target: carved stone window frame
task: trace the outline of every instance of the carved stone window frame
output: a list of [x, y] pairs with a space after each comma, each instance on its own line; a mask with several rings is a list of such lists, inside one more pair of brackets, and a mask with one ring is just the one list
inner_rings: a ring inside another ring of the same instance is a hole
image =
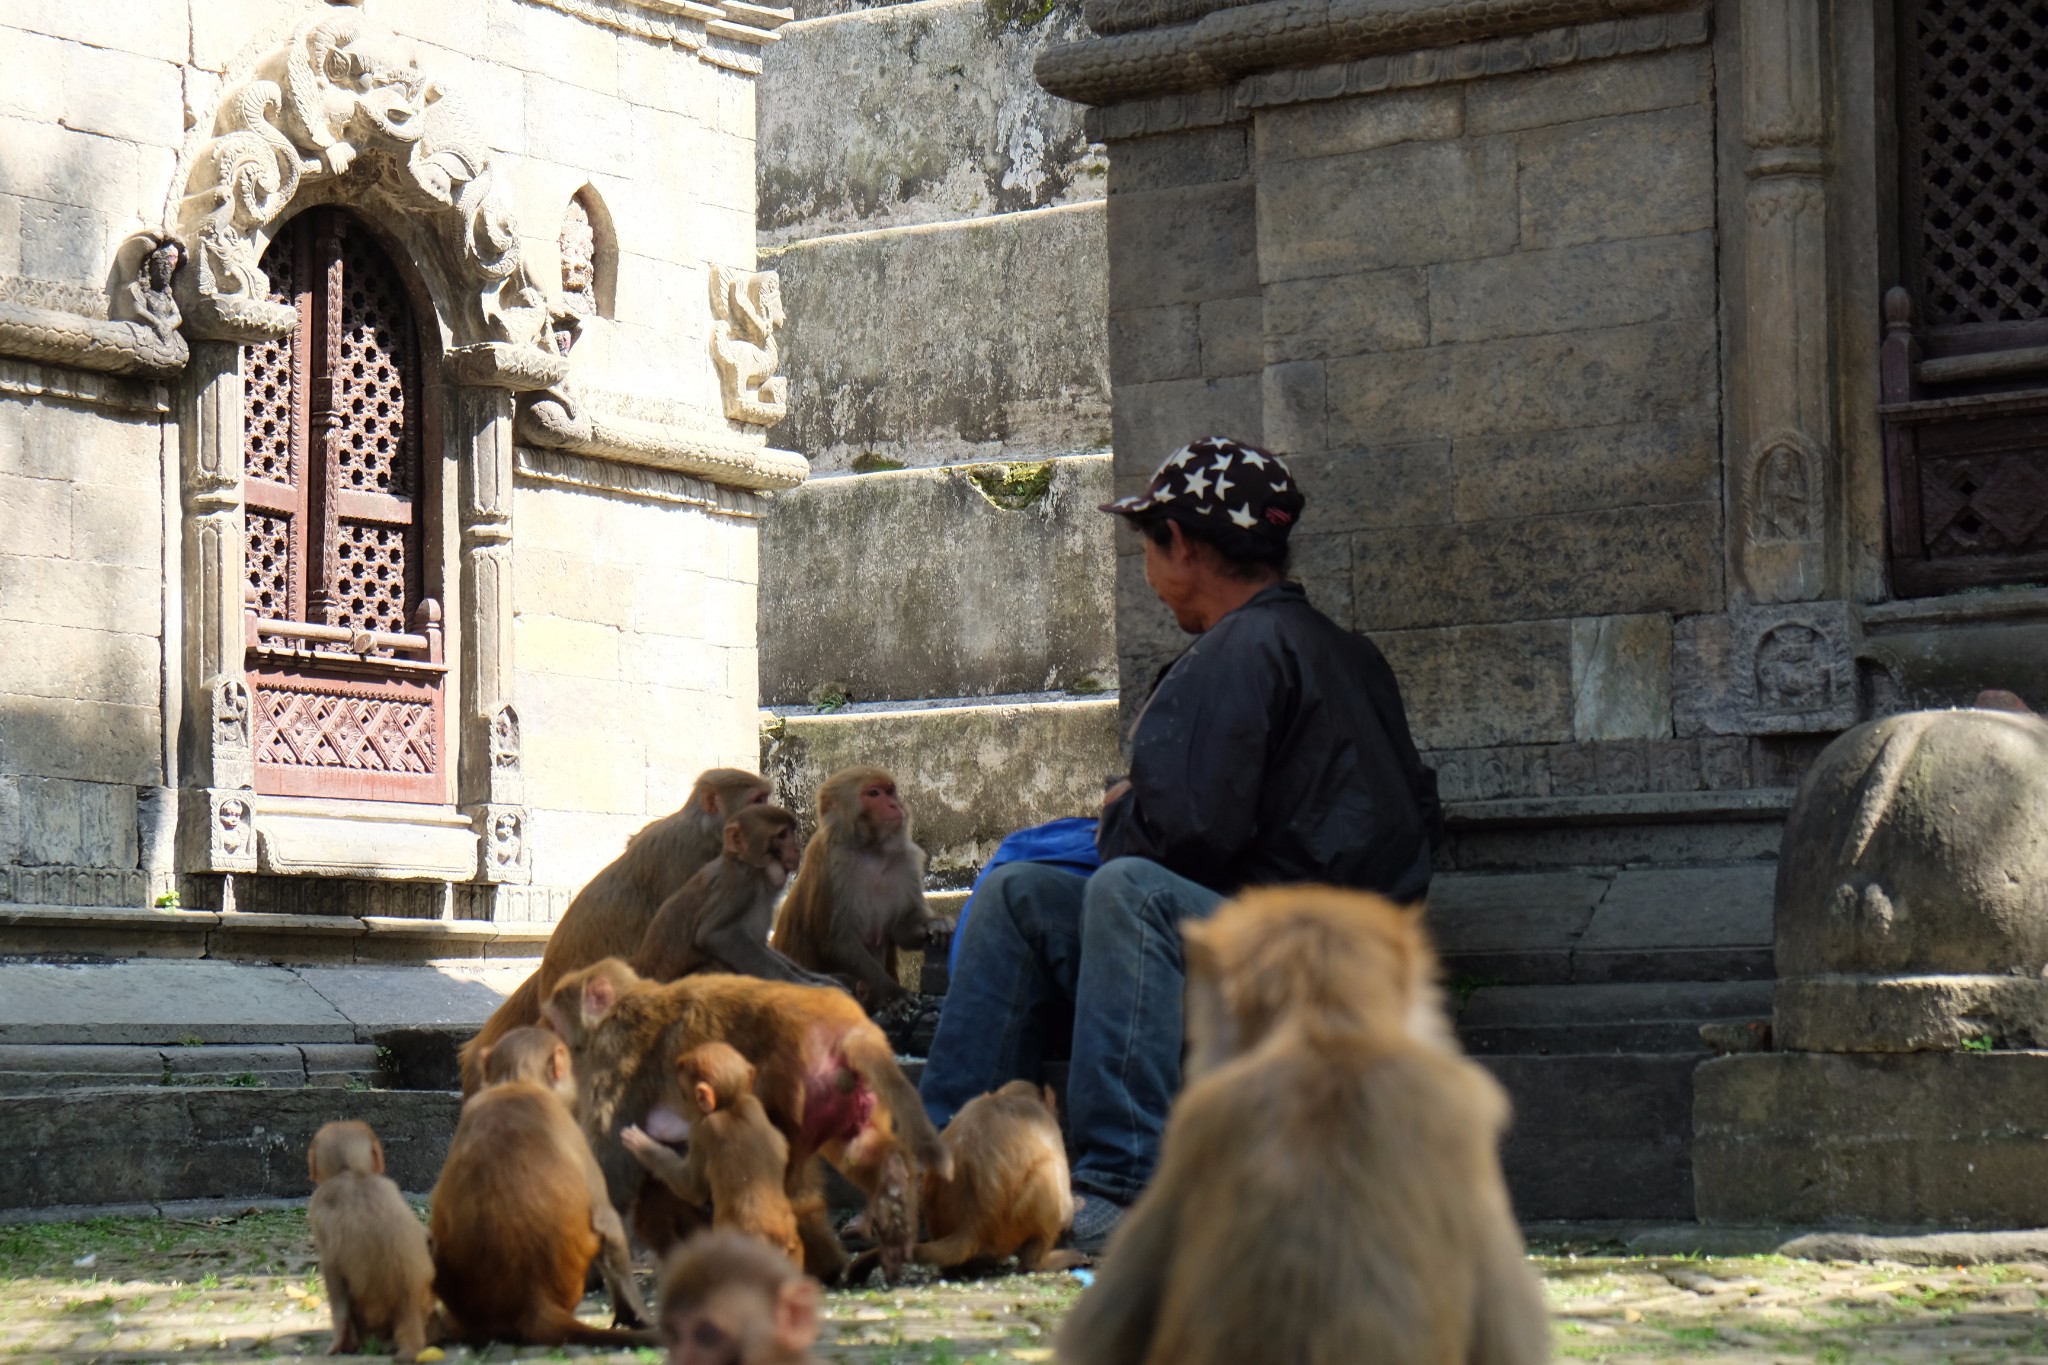
[[[186, 720], [178, 743], [191, 798], [181, 803], [179, 868], [186, 873], [276, 872], [502, 883], [529, 881], [516, 714], [511, 709], [511, 560], [514, 394], [561, 384], [568, 360], [542, 348], [557, 313], [519, 260], [517, 224], [493, 191], [489, 153], [472, 140], [447, 85], [428, 79], [404, 43], [344, 3], [308, 14], [285, 43], [227, 86], [214, 122], [194, 137], [181, 160], [176, 234], [192, 263], [179, 277], [179, 299], [194, 346], [180, 391]], [[446, 804], [422, 805], [403, 860], [389, 857], [394, 803], [320, 801], [318, 810], [254, 793], [249, 697], [245, 677], [242, 344], [287, 334], [296, 316], [273, 302], [258, 262], [280, 225], [321, 203], [342, 206], [370, 226], [411, 286], [421, 333], [424, 397], [435, 414], [422, 462], [439, 473], [441, 534], [427, 543], [445, 585], [451, 787]], [[369, 815], [352, 841], [351, 805]], [[451, 828], [452, 809], [468, 824]]]

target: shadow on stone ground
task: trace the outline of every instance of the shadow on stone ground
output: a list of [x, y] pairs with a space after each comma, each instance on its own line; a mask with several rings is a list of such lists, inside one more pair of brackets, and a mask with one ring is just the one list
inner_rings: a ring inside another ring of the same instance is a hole
[[[1555, 1314], [1555, 1353], [1560, 1360], [1766, 1362], [2048, 1362], [2048, 1265], [2031, 1263], [1942, 1268], [1795, 1261], [1777, 1257], [1697, 1258], [1616, 1256], [1591, 1246], [1548, 1246], [1538, 1258]], [[302, 1212], [268, 1212], [202, 1222], [112, 1219], [81, 1223], [0, 1227], [0, 1359], [47, 1361], [240, 1361], [320, 1354], [329, 1344], [324, 1296]], [[1080, 1287], [1068, 1276], [1006, 1277], [955, 1283], [930, 1282], [831, 1294], [820, 1355], [833, 1361], [937, 1365], [1050, 1359], [1050, 1334]], [[612, 1353], [496, 1347], [480, 1357], [657, 1360], [657, 1352]], [[593, 1298], [584, 1316], [601, 1322], [604, 1306]], [[450, 1360], [479, 1358], [458, 1348]]]

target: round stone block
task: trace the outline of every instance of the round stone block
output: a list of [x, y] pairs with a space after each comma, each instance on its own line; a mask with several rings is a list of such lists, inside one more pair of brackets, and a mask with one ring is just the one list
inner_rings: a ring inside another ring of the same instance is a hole
[[1775, 897], [1775, 956], [1780, 978], [1828, 974], [1891, 976], [1942, 974], [2040, 976], [2048, 961], [2048, 720], [2001, 711], [1968, 709], [1908, 713], [1858, 726], [1831, 743], [1802, 780], [1782, 840]]

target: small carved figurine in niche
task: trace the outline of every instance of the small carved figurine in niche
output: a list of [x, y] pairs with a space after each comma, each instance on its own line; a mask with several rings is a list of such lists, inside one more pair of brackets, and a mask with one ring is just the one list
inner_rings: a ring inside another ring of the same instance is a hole
[[213, 710], [215, 745], [248, 748], [251, 743], [249, 724], [250, 698], [247, 686], [239, 680], [229, 679], [221, 682], [215, 687]]
[[144, 322], [161, 336], [168, 336], [178, 330], [183, 319], [173, 291], [175, 276], [184, 258], [183, 248], [174, 240], [159, 240], [141, 260], [136, 279], [127, 286], [128, 299], [138, 321]]
[[785, 318], [776, 272], [747, 272], [725, 267], [713, 267], [711, 273], [714, 318], [712, 349], [721, 384], [728, 419], [764, 427], [780, 421], [787, 414], [787, 378], [776, 374], [780, 361], [775, 333]]
[[503, 811], [496, 815], [491, 827], [491, 857], [494, 866], [502, 868], [517, 867], [521, 861], [523, 838], [522, 823], [517, 812]]
[[219, 853], [232, 857], [240, 856], [249, 850], [251, 831], [250, 823], [251, 807], [242, 797], [228, 797], [220, 802], [217, 809], [215, 842]]
[[1757, 464], [1752, 519], [1752, 538], [1758, 540], [1803, 540], [1811, 537], [1811, 501], [1806, 453], [1792, 441], [1781, 439], [1768, 444]]
[[1758, 642], [1755, 667], [1759, 704], [1768, 711], [1801, 712], [1825, 708], [1834, 702], [1834, 681], [1827, 642], [1818, 630], [1795, 621], [1772, 628]]
[[572, 197], [565, 210], [559, 236], [563, 301], [573, 313], [585, 317], [598, 311], [596, 284], [596, 231], [587, 206], [580, 197]]
[[520, 729], [517, 714], [511, 705], [503, 705], [492, 715], [490, 727], [490, 748], [492, 767], [500, 769], [517, 769], [520, 761]]

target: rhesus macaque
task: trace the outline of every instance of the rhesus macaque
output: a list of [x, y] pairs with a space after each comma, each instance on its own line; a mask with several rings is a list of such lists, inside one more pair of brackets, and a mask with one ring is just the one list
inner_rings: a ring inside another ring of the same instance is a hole
[[[1065, 1270], [1088, 1263], [1088, 1257], [1053, 1247], [1072, 1220], [1075, 1207], [1065, 1149], [1052, 1089], [1018, 1079], [966, 1103], [940, 1135], [953, 1160], [953, 1177], [945, 1181], [932, 1171], [923, 1172], [922, 1207], [928, 1238], [913, 1248], [913, 1261], [942, 1269], [996, 1261], [1016, 1253], [1024, 1272]], [[852, 1283], [861, 1283], [875, 1253], [869, 1252], [856, 1259], [847, 1276]]]
[[907, 817], [892, 776], [879, 768], [857, 767], [834, 773], [818, 793], [819, 827], [806, 848], [801, 868], [777, 919], [772, 945], [800, 966], [815, 972], [843, 973], [853, 978], [862, 1001], [873, 1013], [882, 1011], [908, 994], [897, 978], [896, 950], [927, 945], [949, 923], [931, 914], [922, 895], [924, 854], [907, 836]]
[[644, 1167], [684, 1200], [701, 1204], [708, 1195], [713, 1209], [713, 1226], [756, 1237], [796, 1260], [802, 1255], [795, 1217], [785, 1186], [789, 1163], [788, 1142], [770, 1121], [752, 1089], [756, 1068], [726, 1043], [706, 1043], [676, 1059], [676, 1068], [682, 1106], [690, 1126], [689, 1154], [685, 1158], [632, 1125], [622, 1130], [621, 1141]]
[[650, 980], [663, 983], [695, 971], [721, 971], [813, 985], [837, 986], [833, 979], [807, 971], [767, 945], [776, 900], [790, 873], [797, 869], [802, 851], [794, 815], [778, 806], [760, 805], [744, 809], [725, 824], [721, 854], [665, 900], [630, 962], [637, 973]]
[[334, 1332], [329, 1354], [355, 1353], [372, 1337], [392, 1346], [399, 1361], [412, 1362], [427, 1343], [434, 1302], [434, 1271], [426, 1230], [393, 1181], [386, 1176], [382, 1145], [370, 1126], [360, 1121], [336, 1121], [319, 1128], [308, 1150], [309, 1173], [316, 1186], [307, 1212], [330, 1304]]
[[[542, 1029], [526, 1027], [508, 1033], [479, 1059], [486, 1085], [465, 1101], [432, 1202], [431, 1228], [435, 1281], [452, 1337], [473, 1342], [501, 1340], [539, 1344], [646, 1345], [653, 1333], [618, 1329], [644, 1327], [648, 1316], [634, 1281], [624, 1226], [606, 1194], [604, 1177], [572, 1113], [576, 1083], [567, 1046]], [[612, 1296], [615, 1328], [591, 1328], [575, 1317], [593, 1262], [598, 1266]]]
[[1254, 891], [1185, 930], [1188, 977], [1189, 1082], [1168, 1118], [1157, 1175], [1108, 1242], [1098, 1279], [1081, 1297], [1059, 1333], [1056, 1359], [1076, 1365], [1372, 1360], [1390, 1365], [1519, 1365], [1548, 1358], [1548, 1324], [1539, 1286], [1525, 1260], [1496, 1153], [1509, 1108], [1500, 1087], [1449, 1044], [1427, 984], [1435, 967], [1416, 915], [1373, 896], [1319, 887]]
[[794, 1263], [757, 1240], [727, 1232], [701, 1233], [676, 1252], [662, 1269], [658, 1300], [662, 1335], [669, 1344], [668, 1365], [816, 1365], [810, 1349], [818, 1337], [821, 1293], [818, 1282], [805, 1276]]
[[662, 902], [720, 853], [726, 821], [746, 807], [767, 802], [770, 785], [757, 774], [735, 769], [712, 769], [700, 774], [682, 808], [638, 830], [619, 857], [596, 874], [573, 899], [553, 931], [538, 968], [499, 1008], [459, 1053], [464, 1096], [474, 1093], [482, 1077], [477, 1061], [482, 1051], [512, 1029], [538, 1023], [540, 1008], [561, 976], [609, 956], [628, 956], [636, 951]]
[[622, 961], [610, 959], [563, 978], [545, 1008], [550, 1025], [573, 1048], [583, 1128], [604, 1163], [614, 1200], [624, 1204], [645, 1178], [618, 1138], [629, 1123], [665, 1143], [686, 1136], [673, 1059], [707, 1042], [726, 1042], [757, 1067], [754, 1092], [790, 1147], [785, 1186], [796, 1212], [806, 1267], [823, 1278], [836, 1278], [847, 1263], [815, 1182], [812, 1159], [820, 1155], [845, 1174], [869, 1199], [868, 1214], [885, 1273], [893, 1276], [908, 1257], [918, 1226], [918, 1175], [925, 1168], [950, 1173], [951, 1161], [881, 1031], [843, 991], [723, 974], [699, 974], [663, 986], [642, 980]]

